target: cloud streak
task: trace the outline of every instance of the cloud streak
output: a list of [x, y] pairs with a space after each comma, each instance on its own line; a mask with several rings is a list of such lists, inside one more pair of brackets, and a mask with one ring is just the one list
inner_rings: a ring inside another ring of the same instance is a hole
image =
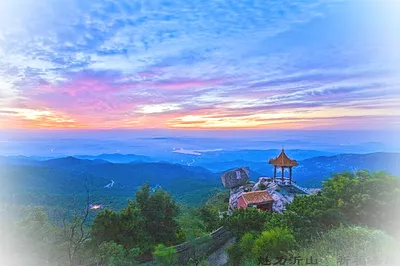
[[[382, 128], [399, 127], [396, 103], [400, 100], [398, 70], [395, 63], [399, 53], [388, 56], [382, 54], [382, 47], [393, 47], [397, 40], [387, 37], [396, 31], [395, 27], [382, 28], [381, 24], [368, 20], [368, 16], [397, 19], [393, 14], [382, 8], [376, 13], [371, 3], [361, 10], [353, 4], [345, 1], [303, 1], [259, 0], [243, 1], [213, 0], [208, 2], [179, 0], [168, 3], [160, 0], [137, 1], [102, 1], [54, 0], [27, 1], [18, 0], [2, 5], [0, 17], [0, 121], [9, 127], [22, 128], [223, 128], [352, 128], [376, 127], [368, 121], [378, 121]], [[383, 33], [372, 39], [369, 34], [377, 34], [378, 25]]]

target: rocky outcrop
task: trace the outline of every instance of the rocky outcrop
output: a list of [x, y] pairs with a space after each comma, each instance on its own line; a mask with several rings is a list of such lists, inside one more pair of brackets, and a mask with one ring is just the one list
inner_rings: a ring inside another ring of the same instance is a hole
[[266, 177], [260, 177], [259, 179], [254, 185], [252, 189], [252, 191], [262, 190], [271, 189], [269, 190], [274, 190], [276, 189], [278, 185], [274, 183], [272, 178]]
[[228, 210], [233, 210], [237, 208], [237, 200], [238, 198], [242, 193], [252, 191], [252, 189], [254, 186], [254, 182], [249, 182], [245, 184], [237, 187], [235, 187], [230, 189], [230, 194]]
[[273, 206], [272, 208], [274, 212], [282, 213], [285, 209], [286, 204], [292, 202], [296, 193], [296, 192], [289, 187], [283, 186], [283, 187], [275, 183], [272, 178], [266, 177], [260, 177], [257, 182], [247, 182], [247, 183], [230, 189], [229, 210], [233, 210], [237, 208], [237, 202], [238, 198], [242, 193], [246, 192], [262, 190], [266, 190], [271, 196], [274, 200]]
[[271, 196], [274, 200], [273, 206], [272, 208], [274, 212], [282, 213], [285, 209], [286, 204], [287, 204], [293, 201], [295, 194], [290, 193], [286, 194], [272, 190], [274, 191], [269, 191], [269, 192]]

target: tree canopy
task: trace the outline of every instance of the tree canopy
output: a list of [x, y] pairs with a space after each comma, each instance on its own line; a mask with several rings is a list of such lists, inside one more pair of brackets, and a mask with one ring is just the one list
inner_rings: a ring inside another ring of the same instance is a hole
[[[269, 215], [249, 209], [236, 211], [224, 221], [224, 225], [232, 230], [238, 238], [238, 243], [229, 249], [229, 253], [232, 264], [279, 265], [286, 265], [283, 261], [276, 260], [285, 256], [289, 257], [302, 256], [304, 261], [306, 256], [320, 257], [325, 264], [333, 265], [344, 264], [343, 257], [348, 257], [347, 253], [352, 253], [358, 257], [362, 257], [371, 263], [378, 264], [382, 262], [378, 254], [381, 253], [392, 260], [399, 259], [391, 252], [394, 248], [399, 249], [399, 234], [396, 228], [400, 223], [400, 218], [398, 213], [394, 211], [400, 204], [400, 180], [384, 172], [359, 171], [354, 173], [346, 172], [337, 174], [323, 183], [322, 191], [314, 195], [308, 196], [298, 196], [286, 206], [286, 210], [282, 214], [274, 213]], [[382, 245], [387, 253], [383, 253], [383, 249], [378, 249], [378, 245]], [[298, 265], [298, 261], [288, 265]], [[263, 230], [259, 229], [263, 224]]]
[[[364, 259], [369, 264], [382, 265], [385, 259], [394, 265], [400, 264], [398, 253], [400, 236], [397, 228], [400, 223], [400, 217], [396, 211], [400, 203], [400, 179], [383, 172], [358, 171], [335, 174], [324, 182], [321, 192], [310, 196], [296, 196], [283, 213], [261, 212], [252, 208], [235, 210], [229, 215], [221, 216], [220, 212], [227, 210], [227, 192], [219, 192], [204, 205], [198, 208], [183, 208], [166, 192], [159, 189], [153, 192], [148, 185], [142, 186], [133, 198], [119, 211], [106, 209], [98, 212], [93, 221], [88, 220], [87, 206], [83, 215], [78, 214], [64, 219], [57, 224], [50, 222], [46, 212], [42, 209], [35, 209], [25, 218], [17, 223], [10, 220], [4, 221], [0, 231], [7, 243], [4, 247], [10, 259], [16, 261], [22, 255], [34, 265], [137, 265], [141, 256], [153, 254], [155, 263], [161, 265], [177, 265], [177, 256], [173, 246], [206, 234], [223, 225], [236, 236], [236, 243], [228, 248], [229, 265], [308, 265], [318, 259], [318, 264], [345, 265], [346, 260]], [[19, 259], [18, 264], [23, 265], [27, 263]], [[192, 261], [187, 264], [199, 264]]]
[[102, 243], [111, 241], [123, 246], [128, 249], [139, 248], [144, 251], [151, 251], [157, 244], [173, 245], [184, 240], [184, 235], [180, 227], [177, 222], [177, 217], [179, 214], [179, 209], [176, 203], [169, 194], [160, 189], [151, 194], [149, 185], [144, 185], [136, 194], [136, 198], [130, 201], [122, 211], [118, 212], [107, 210], [102, 211], [97, 215], [92, 227], [92, 232], [93, 240], [98, 246]]

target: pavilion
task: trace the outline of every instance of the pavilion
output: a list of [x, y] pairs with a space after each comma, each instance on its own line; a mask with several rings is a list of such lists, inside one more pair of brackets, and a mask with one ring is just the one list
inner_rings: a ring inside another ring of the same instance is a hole
[[[273, 181], [276, 182], [277, 178], [277, 167], [281, 168], [282, 173], [281, 180], [282, 184], [285, 184], [285, 181], [289, 181], [289, 184], [295, 183], [292, 179], [292, 169], [294, 166], [298, 166], [298, 165], [297, 161], [289, 158], [284, 151], [283, 147], [282, 150], [280, 154], [276, 158], [272, 159], [270, 159], [268, 163], [274, 165], [274, 174]], [[287, 167], [289, 170], [289, 178], [284, 177], [284, 172]]]

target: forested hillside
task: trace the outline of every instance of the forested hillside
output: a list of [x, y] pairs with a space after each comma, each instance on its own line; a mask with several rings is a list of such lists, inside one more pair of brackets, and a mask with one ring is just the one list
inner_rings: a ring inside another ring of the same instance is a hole
[[[152, 188], [161, 187], [172, 194], [178, 200], [187, 205], [199, 205], [214, 193], [215, 189], [221, 188], [218, 175], [200, 167], [194, 167], [165, 163], [140, 163], [120, 164], [99, 160], [84, 160], [71, 157], [43, 161], [25, 161], [21, 163], [11, 162], [0, 164], [0, 182], [5, 185], [0, 188], [1, 199], [9, 203], [18, 203], [26, 205], [42, 205], [54, 207], [55, 202], [59, 207], [68, 204], [73, 197], [84, 201], [87, 189], [91, 194], [92, 201], [114, 209], [119, 209], [124, 206], [128, 198], [133, 196], [140, 186], [147, 182]], [[112, 182], [112, 186], [108, 186]]]
[[[16, 223], [10, 214], [16, 211], [14, 206], [2, 205], [2, 217], [5, 223], [2, 230], [8, 257], [2, 260], [6, 263], [13, 262], [24, 265], [27, 258], [31, 264], [72, 265], [142, 265], [150, 258], [155, 265], [204, 265], [204, 258], [196, 257], [185, 263], [178, 263], [177, 252], [171, 246], [205, 235], [219, 227], [223, 226], [236, 236], [236, 243], [228, 248], [229, 265], [366, 265], [399, 264], [398, 250], [400, 238], [397, 228], [400, 222], [400, 215], [393, 210], [400, 204], [400, 179], [384, 172], [372, 173], [364, 170], [354, 173], [347, 172], [333, 175], [330, 180], [324, 182], [322, 191], [316, 195], [296, 197], [283, 213], [260, 212], [251, 208], [236, 210], [231, 214], [226, 214], [221, 217], [218, 213], [227, 209], [228, 195], [221, 191], [200, 207], [190, 208], [181, 206], [167, 193], [160, 189], [154, 191], [147, 185], [143, 186], [120, 211], [106, 209], [99, 212], [92, 211], [83, 206], [80, 212], [74, 214], [73, 219], [54, 223], [49, 221], [44, 211], [37, 209], [25, 214], [20, 222]], [[95, 216], [91, 222], [87, 218], [91, 215]], [[17, 257], [22, 250], [25, 257]]]

